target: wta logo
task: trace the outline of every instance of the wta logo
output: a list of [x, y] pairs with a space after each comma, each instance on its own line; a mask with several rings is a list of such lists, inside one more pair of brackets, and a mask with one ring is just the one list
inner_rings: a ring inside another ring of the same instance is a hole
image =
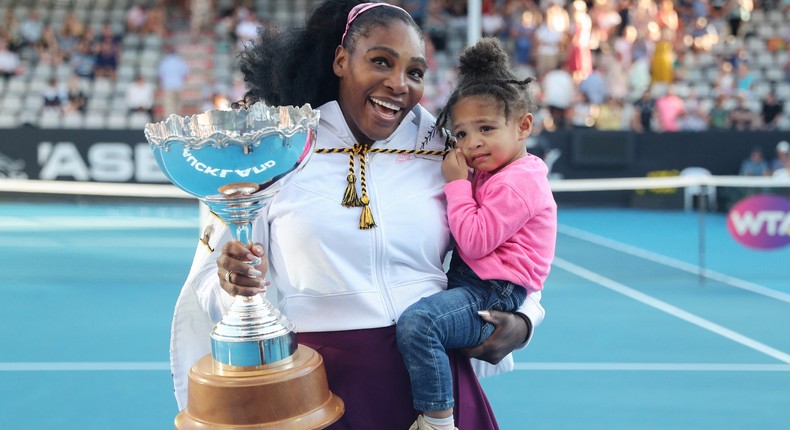
[[790, 244], [790, 200], [779, 196], [769, 195], [755, 195], [742, 200], [733, 206], [728, 214], [727, 223], [728, 231], [738, 242], [747, 247], [759, 249], [767, 249], [778, 248]]

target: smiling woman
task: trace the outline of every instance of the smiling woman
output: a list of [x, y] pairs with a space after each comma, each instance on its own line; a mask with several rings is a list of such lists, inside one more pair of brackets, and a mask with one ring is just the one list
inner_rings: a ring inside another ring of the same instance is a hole
[[[270, 105], [311, 105], [321, 111], [316, 153], [271, 202], [253, 226], [254, 245], [248, 248], [231, 238], [226, 227], [217, 223], [207, 246], [200, 245], [174, 314], [171, 354], [176, 396], [182, 409], [186, 404], [187, 373], [194, 362], [207, 353], [207, 333], [195, 329], [195, 318], [217, 321], [227, 310], [233, 296], [262, 294], [268, 278], [280, 294], [279, 308], [295, 326], [299, 342], [318, 351], [324, 360], [330, 390], [345, 400], [345, 414], [330, 429], [361, 429], [406, 430], [417, 418], [410, 391], [409, 377], [396, 344], [395, 325], [404, 309], [421, 298], [445, 290], [448, 281], [442, 265], [451, 248], [440, 156], [447, 148], [448, 136], [435, 126], [435, 119], [418, 104], [423, 94], [423, 78], [427, 68], [425, 48], [421, 30], [405, 10], [383, 3], [362, 3], [352, 0], [328, 0], [318, 6], [302, 29], [260, 31], [261, 41], [241, 55], [241, 68], [249, 89], [244, 104], [263, 101]], [[457, 409], [455, 426], [483, 430], [497, 429], [496, 421], [467, 356], [512, 366], [512, 360], [503, 360], [512, 349], [523, 345], [544, 314], [537, 293], [516, 313], [492, 311], [490, 321], [497, 328], [486, 343], [472, 351], [450, 353]], [[255, 268], [246, 263], [255, 257], [267, 257]]]

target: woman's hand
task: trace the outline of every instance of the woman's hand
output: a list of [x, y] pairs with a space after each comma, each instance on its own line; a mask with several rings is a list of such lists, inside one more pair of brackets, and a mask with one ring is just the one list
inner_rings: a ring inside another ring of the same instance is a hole
[[481, 312], [481, 318], [495, 326], [493, 333], [482, 343], [474, 347], [461, 349], [461, 353], [470, 358], [476, 358], [494, 364], [498, 363], [516, 348], [522, 345], [531, 333], [531, 326], [526, 319], [514, 313], [489, 310], [486, 314]]
[[448, 183], [460, 179], [468, 179], [469, 173], [466, 160], [461, 149], [456, 148], [447, 153], [442, 163], [442, 173], [445, 179]]
[[245, 296], [253, 296], [265, 292], [265, 288], [270, 282], [263, 280], [268, 268], [268, 262], [264, 257], [263, 247], [259, 244], [252, 244], [248, 249], [239, 241], [230, 241], [223, 246], [221, 254], [217, 261], [218, 270], [217, 274], [220, 279], [220, 286], [232, 296], [240, 295]]

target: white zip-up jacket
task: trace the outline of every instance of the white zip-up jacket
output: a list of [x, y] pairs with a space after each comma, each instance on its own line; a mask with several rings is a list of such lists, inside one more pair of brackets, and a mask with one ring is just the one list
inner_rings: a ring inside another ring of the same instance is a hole
[[[365, 182], [376, 227], [365, 230], [359, 228], [361, 208], [346, 208], [341, 205], [349, 171], [349, 152], [313, 154], [302, 170], [298, 171], [272, 200], [253, 227], [253, 242], [268, 243], [269, 275], [279, 294], [279, 308], [294, 325], [297, 332], [311, 332], [377, 328], [392, 325], [407, 307], [421, 298], [447, 288], [443, 264], [451, 245], [440, 156], [417, 156], [409, 154], [369, 153], [366, 160]], [[179, 408], [186, 406], [187, 374], [193, 363], [210, 351], [209, 332], [229, 308], [232, 298], [220, 288], [216, 262], [224, 242], [230, 239], [228, 229], [216, 219], [207, 229], [214, 229], [206, 245], [199, 246], [192, 268], [176, 305], [171, 338], [171, 365]], [[371, 148], [444, 150], [444, 137], [431, 133], [435, 119], [418, 105], [405, 119], [389, 139], [375, 143]], [[336, 102], [330, 102], [321, 107], [316, 148], [349, 148], [356, 143]], [[529, 296], [521, 310], [537, 326], [544, 317], [539, 294]], [[483, 375], [513, 368], [512, 357], [491, 369], [475, 368]], [[361, 196], [360, 160], [356, 158], [357, 193]]]

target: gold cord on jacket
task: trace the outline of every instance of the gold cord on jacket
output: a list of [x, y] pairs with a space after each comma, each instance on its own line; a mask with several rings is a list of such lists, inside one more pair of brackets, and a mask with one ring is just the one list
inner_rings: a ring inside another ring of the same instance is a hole
[[[328, 148], [316, 149], [314, 153], [342, 153], [349, 152], [349, 172], [346, 179], [347, 184], [341, 204], [345, 207], [362, 207], [362, 212], [360, 217], [359, 226], [360, 229], [369, 229], [376, 226], [371, 210], [369, 206], [370, 200], [367, 194], [365, 175], [366, 161], [366, 154], [371, 153], [404, 154], [427, 155], [445, 155], [448, 151], [426, 150], [412, 150], [398, 149], [370, 148], [366, 145], [356, 144], [350, 148]], [[360, 157], [360, 181], [361, 197], [357, 197], [356, 184], [356, 180], [354, 160], [357, 155]]]

